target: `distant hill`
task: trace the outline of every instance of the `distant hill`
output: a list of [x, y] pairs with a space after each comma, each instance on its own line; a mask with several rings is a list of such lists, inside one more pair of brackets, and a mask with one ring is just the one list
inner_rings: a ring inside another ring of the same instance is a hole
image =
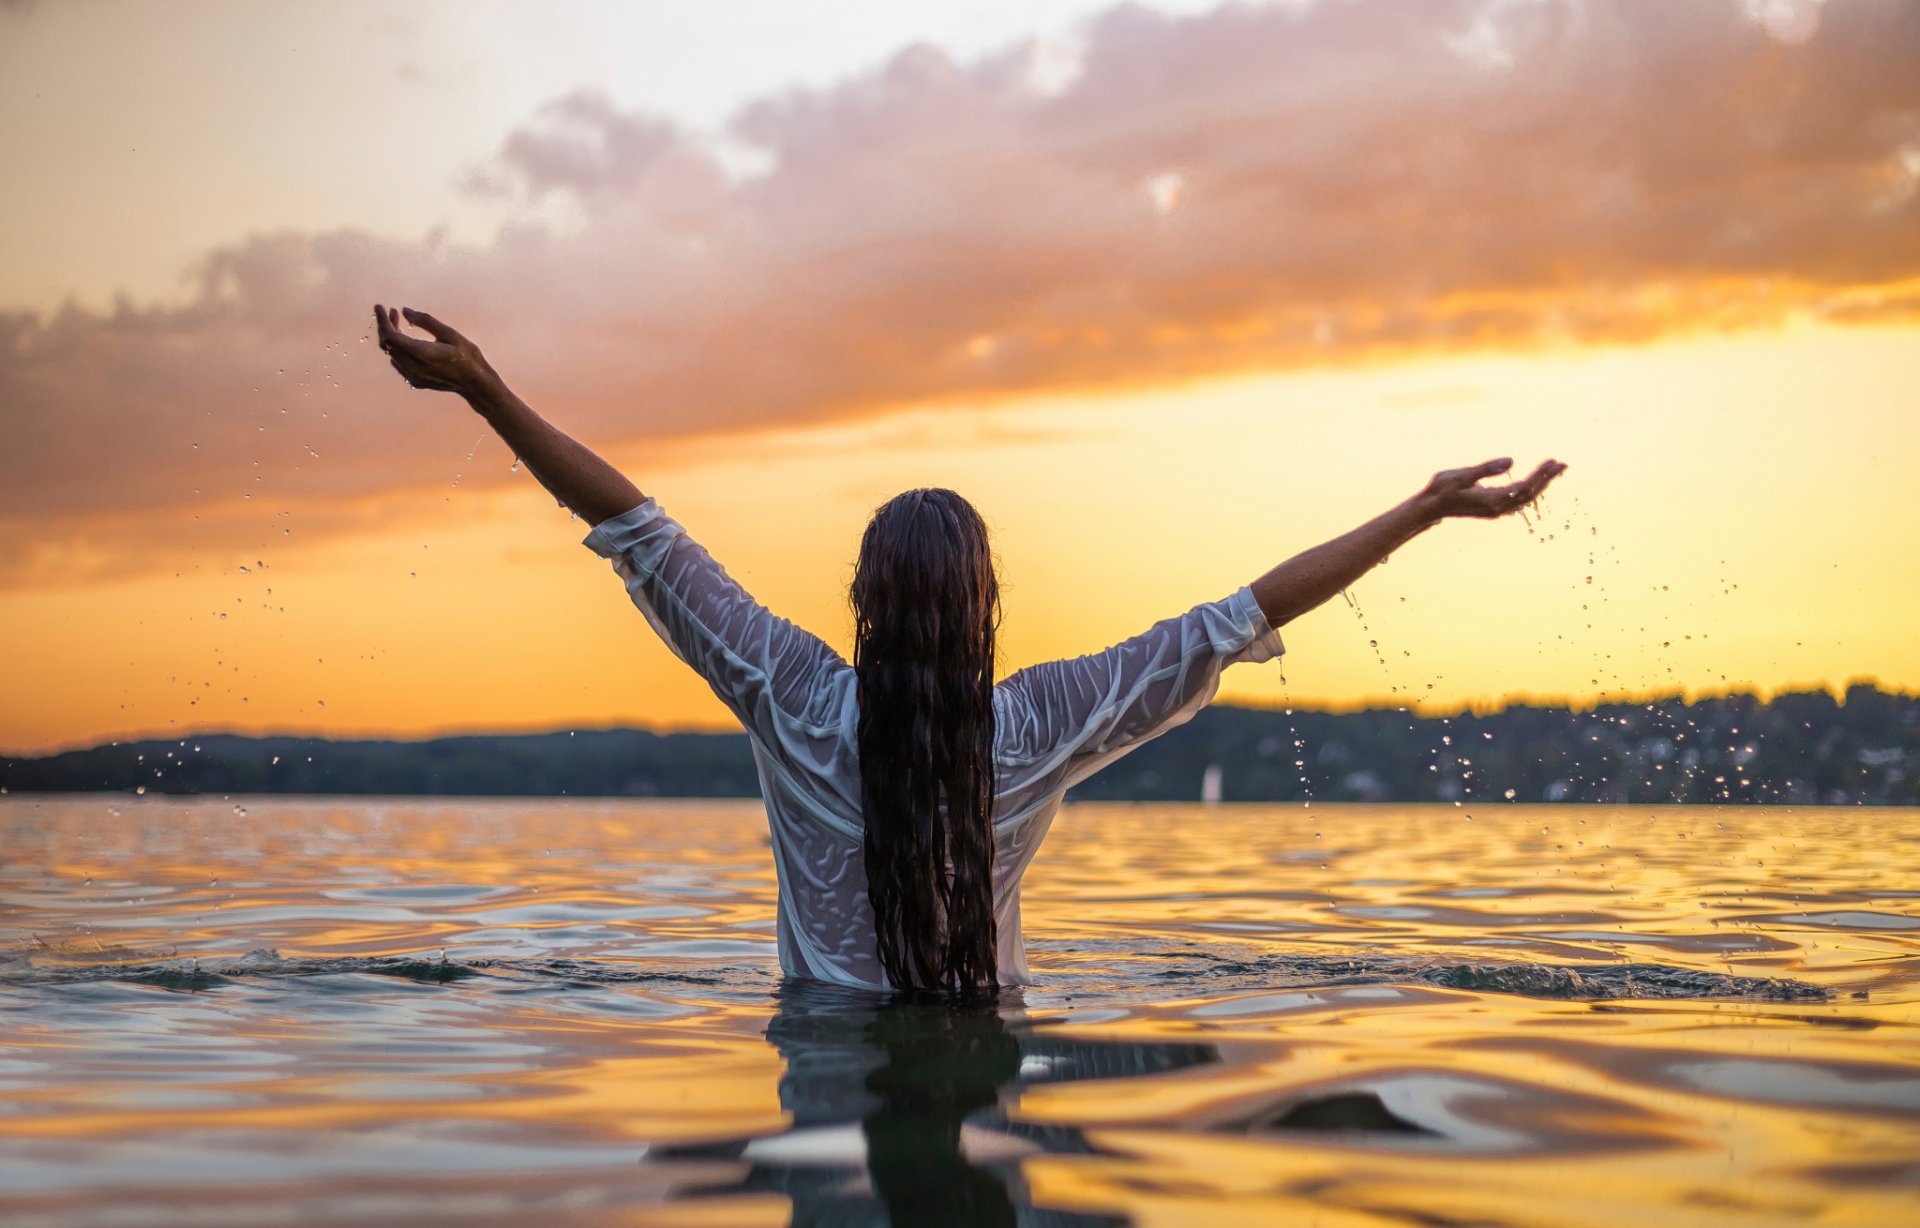
[[[1850, 687], [1841, 703], [1825, 691], [1783, 693], [1766, 702], [1741, 694], [1687, 702], [1676, 697], [1587, 710], [1515, 705], [1493, 714], [1422, 717], [1391, 709], [1282, 712], [1220, 705], [1140, 748], [1073, 792], [1077, 800], [1198, 800], [1211, 768], [1222, 801], [1501, 801], [1644, 802], [1920, 805], [1920, 698], [1861, 685]], [[44, 757], [0, 757], [0, 789], [12, 792], [138, 791], [183, 794], [252, 793], [752, 797], [758, 791], [746, 736], [617, 729], [405, 741], [203, 735], [180, 739], [111, 744]]]

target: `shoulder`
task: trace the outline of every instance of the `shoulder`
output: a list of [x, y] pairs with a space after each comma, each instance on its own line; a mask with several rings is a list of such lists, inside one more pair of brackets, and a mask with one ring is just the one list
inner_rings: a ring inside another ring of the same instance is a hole
[[790, 679], [777, 699], [796, 731], [810, 738], [840, 741], [851, 743], [857, 732], [857, 684], [855, 671], [831, 648], [822, 646], [802, 674]]
[[1016, 671], [993, 688], [994, 736], [994, 758], [999, 765], [1013, 767], [1029, 764], [1049, 754], [1059, 743], [1059, 732], [1047, 718], [1047, 705], [1042, 697], [1061, 688], [1060, 671], [1069, 663], [1055, 660]]

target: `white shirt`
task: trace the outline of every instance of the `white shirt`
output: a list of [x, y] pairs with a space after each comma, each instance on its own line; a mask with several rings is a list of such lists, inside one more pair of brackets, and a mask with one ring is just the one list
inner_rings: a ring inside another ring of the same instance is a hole
[[[651, 498], [634, 509], [596, 525], [583, 544], [612, 561], [634, 603], [675, 654], [701, 674], [749, 734], [768, 814], [778, 880], [778, 949], [784, 973], [850, 986], [887, 988], [866, 891], [858, 761], [856, 672], [824, 641], [761, 607]], [[1247, 587], [1222, 600], [1197, 606], [1099, 654], [1032, 666], [994, 686], [994, 899], [1001, 984], [1031, 983], [1020, 925], [1020, 881], [1068, 789], [1143, 742], [1190, 719], [1215, 695], [1221, 670], [1232, 663], [1272, 661], [1284, 650]]]

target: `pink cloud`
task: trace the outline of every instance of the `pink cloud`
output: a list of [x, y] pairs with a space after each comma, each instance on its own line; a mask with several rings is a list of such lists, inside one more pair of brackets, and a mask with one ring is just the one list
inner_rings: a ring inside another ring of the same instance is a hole
[[475, 191], [575, 197], [585, 224], [573, 232], [517, 227], [485, 247], [383, 241], [353, 232], [256, 236], [208, 254], [190, 303], [0, 318], [0, 570], [48, 534], [44, 519], [180, 508], [198, 491], [304, 500], [363, 496], [445, 478], [453, 410], [406, 391], [359, 338], [373, 300], [426, 306], [473, 335], [528, 396], [592, 439], [732, 430], [861, 414], [895, 405], [1333, 361], [1386, 349], [1653, 337], [1685, 327], [1743, 327], [1828, 308], [1840, 319], [1911, 317], [1920, 269], [1920, 6], [1894, 0], [1835, 0], [1819, 8], [1815, 31], [1752, 2], [1644, 4], [1621, 0], [1431, 0], [1417, 5], [1326, 0], [1310, 7], [1231, 7], [1183, 20], [1122, 6], [1088, 25], [1073, 73], [1043, 81], [1026, 46], [967, 63], [919, 46], [838, 87], [769, 97], [742, 110], [735, 133], [765, 154], [766, 171], [741, 178], [673, 125], [581, 93], [552, 102], [472, 177]]

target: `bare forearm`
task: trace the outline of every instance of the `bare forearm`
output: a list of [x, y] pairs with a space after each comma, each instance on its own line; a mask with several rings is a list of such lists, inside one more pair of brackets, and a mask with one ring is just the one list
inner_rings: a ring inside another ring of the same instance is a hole
[[466, 395], [469, 403], [556, 499], [593, 525], [636, 507], [644, 498], [637, 486], [590, 449], [552, 425], [496, 378], [479, 391]]
[[1525, 479], [1501, 485], [1483, 485], [1486, 480], [1511, 470], [1511, 458], [1502, 458], [1474, 466], [1437, 473], [1420, 493], [1345, 535], [1299, 554], [1269, 571], [1252, 585], [1253, 594], [1271, 625], [1278, 627], [1325, 602], [1381, 562], [1396, 548], [1443, 519], [1459, 517], [1491, 520], [1517, 513], [1537, 499], [1566, 466], [1555, 460], [1542, 461]]
[[1252, 584], [1253, 595], [1272, 626], [1278, 627], [1323, 604], [1385, 559], [1394, 550], [1438, 522], [1439, 515], [1430, 497], [1419, 494], [1346, 534], [1305, 551], [1271, 569]]

